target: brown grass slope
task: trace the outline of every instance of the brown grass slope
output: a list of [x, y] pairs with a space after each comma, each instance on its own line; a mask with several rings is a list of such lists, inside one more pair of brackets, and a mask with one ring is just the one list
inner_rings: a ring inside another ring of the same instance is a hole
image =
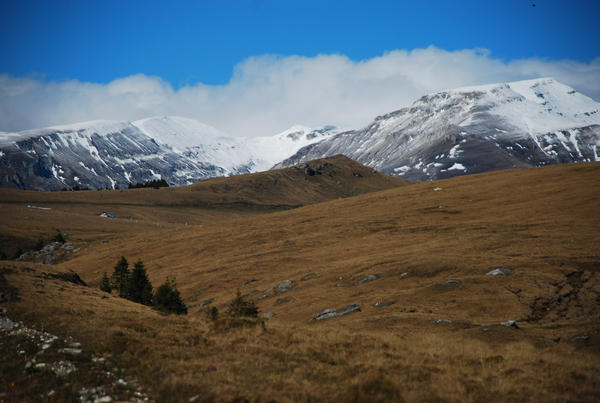
[[[222, 313], [238, 289], [257, 298], [260, 311], [274, 313], [265, 327], [215, 329], [198, 305], [191, 307], [188, 317], [167, 317], [115, 297], [103, 299], [101, 292], [48, 279], [36, 282], [36, 274], [47, 267], [35, 266], [35, 273], [16, 269], [5, 278], [20, 291], [21, 300], [9, 303], [9, 313], [33, 323], [75, 335], [98, 351], [110, 352], [149, 385], [154, 396], [166, 400], [184, 400], [200, 392], [205, 400], [253, 399], [347, 401], [447, 400], [452, 401], [546, 401], [558, 399], [597, 401], [600, 396], [600, 306], [599, 248], [600, 164], [592, 163], [490, 173], [417, 184], [270, 214], [192, 226], [115, 234], [107, 243], [86, 245], [77, 256], [50, 269], [59, 271], [74, 270], [92, 285], [97, 285], [104, 270], [110, 272], [119, 256], [143, 260], [155, 285], [174, 275], [184, 298], [190, 305], [211, 298]], [[359, 304], [362, 312], [309, 324], [309, 319], [325, 308], [340, 308], [349, 304]], [[485, 275], [496, 266], [511, 269], [508, 276]], [[277, 285], [284, 280], [294, 280], [288, 292], [278, 293]], [[515, 320], [519, 328], [501, 326], [501, 321]], [[372, 273], [379, 278], [369, 282], [359, 281]], [[119, 350], [114, 344], [125, 343], [128, 348]]]
[[[25, 250], [32, 248], [39, 239], [47, 238], [59, 229], [70, 234], [72, 240], [79, 237], [82, 244], [108, 238], [117, 233], [139, 233], [164, 228], [175, 228], [185, 224], [199, 224], [266, 213], [406, 185], [407, 181], [379, 173], [341, 155], [310, 162], [308, 166], [316, 170], [313, 175], [306, 174], [304, 166], [225, 178], [217, 178], [199, 182], [190, 186], [154, 189], [136, 189], [107, 191], [41, 192], [0, 189], [0, 251], [11, 257], [20, 249]], [[99, 217], [104, 210], [113, 214], [118, 218], [111, 220]], [[52, 209], [27, 208], [27, 205]]]

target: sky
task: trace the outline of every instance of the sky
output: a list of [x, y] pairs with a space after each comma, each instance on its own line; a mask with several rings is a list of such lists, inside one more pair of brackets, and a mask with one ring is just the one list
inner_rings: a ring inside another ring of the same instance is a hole
[[62, 1], [0, 0], [0, 131], [13, 131], [95, 119], [132, 120], [158, 115], [178, 115], [197, 119], [232, 135], [250, 136], [275, 134], [297, 123], [312, 126], [332, 124], [345, 128], [357, 128], [368, 123], [376, 116], [406, 106], [424, 94], [455, 87], [551, 76], [600, 101], [600, 2], [593, 0], [553, 1], [546, 0], [414, 1], [318, 1], [250, 0], [230, 1]]

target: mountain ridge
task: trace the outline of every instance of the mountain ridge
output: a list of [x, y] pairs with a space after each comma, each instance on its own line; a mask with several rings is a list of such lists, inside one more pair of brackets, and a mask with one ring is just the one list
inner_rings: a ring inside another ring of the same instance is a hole
[[192, 119], [170, 116], [161, 116], [130, 122], [108, 121], [91, 121], [12, 133], [0, 134], [0, 187], [10, 187], [39, 190], [56, 190], [79, 187], [96, 189], [126, 187], [131, 183], [137, 183], [162, 178], [172, 185], [185, 185], [212, 177], [232, 175], [266, 170], [282, 159], [294, 153], [298, 148], [319, 140], [335, 132], [335, 128], [331, 126], [318, 129], [296, 126], [276, 135], [252, 138], [231, 137], [212, 127]]
[[275, 167], [289, 166], [329, 155], [341, 153], [377, 170], [417, 181], [452, 177], [461, 174], [483, 172], [490, 170], [548, 165], [554, 163], [598, 161], [600, 142], [600, 104], [551, 78], [538, 79], [454, 89], [423, 96], [408, 107], [376, 117], [372, 123], [361, 129], [339, 133], [321, 142], [304, 147], [293, 156], [279, 163]]

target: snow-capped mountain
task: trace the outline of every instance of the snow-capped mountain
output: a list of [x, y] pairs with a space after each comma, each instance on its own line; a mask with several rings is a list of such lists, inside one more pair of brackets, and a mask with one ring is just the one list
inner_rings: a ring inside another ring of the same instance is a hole
[[267, 170], [276, 163], [293, 154], [300, 148], [335, 133], [335, 128], [329, 127], [315, 130], [297, 126], [274, 136], [253, 138], [231, 137], [212, 127], [191, 119], [168, 116], [152, 118], [131, 122], [96, 121], [11, 133], [0, 133], [0, 187], [10, 187], [41, 190], [55, 190], [74, 187], [99, 188], [127, 187], [129, 183], [138, 183], [162, 177], [172, 185], [184, 185], [212, 177]]
[[600, 160], [600, 104], [551, 78], [532, 80], [455, 89], [424, 96], [410, 106], [377, 118], [365, 128], [341, 133], [302, 148], [292, 157], [275, 166], [286, 167], [310, 160], [338, 154], [343, 154], [377, 170], [413, 180], [426, 180], [507, 168], [537, 166], [558, 163]]

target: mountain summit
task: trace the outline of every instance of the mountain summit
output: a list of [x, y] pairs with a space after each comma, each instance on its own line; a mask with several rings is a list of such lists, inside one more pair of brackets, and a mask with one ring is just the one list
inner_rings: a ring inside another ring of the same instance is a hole
[[280, 163], [277, 167], [289, 166], [317, 158], [338, 154], [343, 154], [377, 170], [413, 180], [427, 180], [500, 169], [539, 166], [557, 163], [591, 161], [600, 161], [600, 104], [552, 78], [539, 79], [455, 89], [424, 96], [408, 107], [376, 118], [371, 124], [362, 129], [340, 133], [327, 139], [300, 149], [294, 156]]
[[192, 119], [172, 116], [163, 116], [130, 122], [96, 121], [11, 133], [0, 133], [0, 187], [10, 187], [40, 190], [56, 190], [75, 187], [92, 188], [109, 188], [126, 187], [131, 183], [137, 183], [162, 178], [172, 185], [186, 185], [207, 178], [268, 170], [271, 166], [296, 152], [299, 148], [320, 140], [335, 132], [335, 128], [331, 126], [315, 130], [309, 128], [296, 126], [277, 135], [253, 138], [231, 137], [215, 128]]

